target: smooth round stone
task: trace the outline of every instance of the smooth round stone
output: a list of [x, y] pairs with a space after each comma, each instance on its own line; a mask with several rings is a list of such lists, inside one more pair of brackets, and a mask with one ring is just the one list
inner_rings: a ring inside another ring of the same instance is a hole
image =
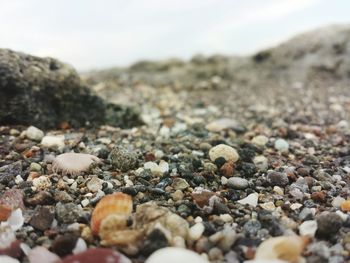
[[187, 181], [185, 179], [181, 178], [176, 178], [173, 180], [172, 187], [176, 190], [184, 190], [189, 187], [189, 185]]
[[232, 177], [228, 179], [227, 184], [230, 187], [234, 189], [242, 190], [247, 188], [249, 185], [249, 181], [243, 178], [237, 177]]
[[329, 238], [337, 234], [343, 223], [343, 221], [341, 217], [337, 214], [333, 212], [322, 212], [317, 218], [317, 223], [318, 227], [316, 232], [316, 236], [322, 238]]
[[266, 171], [268, 168], [268, 160], [265, 156], [261, 155], [254, 157], [253, 162], [255, 166], [256, 166], [258, 170], [262, 171]]
[[189, 238], [192, 240], [198, 240], [202, 235], [205, 229], [204, 225], [201, 223], [196, 223], [196, 224], [192, 226], [189, 230]]
[[26, 131], [26, 137], [32, 140], [37, 141], [41, 141], [44, 136], [44, 132], [41, 130], [33, 126], [30, 126]]
[[40, 172], [41, 170], [41, 165], [37, 163], [31, 163], [30, 166], [30, 171], [35, 172]]
[[256, 145], [259, 146], [265, 146], [268, 141], [268, 138], [266, 136], [262, 135], [260, 135], [253, 137], [253, 138], [251, 142]]
[[275, 149], [281, 152], [287, 152], [289, 149], [289, 144], [286, 140], [282, 139], [277, 139], [274, 144]]
[[211, 148], [209, 152], [209, 156], [211, 161], [213, 162], [217, 159], [221, 157], [223, 157], [226, 161], [230, 161], [235, 162], [239, 159], [239, 156], [237, 152], [233, 147], [224, 144], [220, 144], [216, 146]]
[[146, 263], [181, 263], [188, 262], [205, 263], [209, 263], [209, 261], [205, 259], [198, 254], [190, 250], [184, 249], [185, 248], [173, 247], [169, 247], [161, 249], [160, 249], [154, 252], [145, 262]]

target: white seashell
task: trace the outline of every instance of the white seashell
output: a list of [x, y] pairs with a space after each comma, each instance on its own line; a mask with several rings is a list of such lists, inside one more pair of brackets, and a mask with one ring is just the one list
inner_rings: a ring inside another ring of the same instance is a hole
[[193, 251], [182, 248], [176, 247], [168, 247], [166, 248], [160, 249], [154, 252], [145, 262], [146, 263], [183, 263], [187, 262], [200, 263], [209, 263], [209, 261]]

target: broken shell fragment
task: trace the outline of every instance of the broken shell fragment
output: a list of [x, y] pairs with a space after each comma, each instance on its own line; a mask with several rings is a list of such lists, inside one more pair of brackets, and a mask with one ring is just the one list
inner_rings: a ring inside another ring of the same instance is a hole
[[[99, 234], [100, 226], [103, 226], [104, 231], [114, 231], [124, 229], [126, 228], [128, 219], [131, 214], [133, 205], [131, 196], [120, 192], [108, 195], [107, 195], [101, 199], [95, 208], [92, 214], [91, 225], [91, 229], [93, 234], [95, 235]], [[106, 223], [102, 222], [106, 219]]]
[[66, 153], [58, 155], [53, 161], [53, 165], [52, 168], [54, 172], [62, 172], [62, 174], [79, 174], [82, 172], [88, 171], [90, 167], [93, 163], [99, 163], [100, 159], [94, 155], [81, 153], [75, 153], [71, 152], [73, 153]]
[[294, 263], [298, 262], [302, 252], [309, 241], [308, 237], [290, 236], [279, 236], [281, 237], [276, 237], [268, 239], [262, 243], [260, 245], [257, 249], [255, 257], [255, 260], [284, 260], [288, 262]]

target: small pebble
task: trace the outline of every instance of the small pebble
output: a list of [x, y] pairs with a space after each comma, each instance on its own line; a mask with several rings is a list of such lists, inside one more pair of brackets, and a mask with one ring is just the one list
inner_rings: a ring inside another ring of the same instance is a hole
[[230, 161], [235, 162], [239, 159], [239, 156], [237, 152], [233, 147], [224, 144], [220, 144], [216, 146], [211, 148], [209, 152], [209, 156], [211, 161], [213, 162], [217, 159], [221, 157], [223, 157], [226, 161]]
[[277, 139], [274, 144], [275, 149], [281, 152], [287, 152], [289, 149], [289, 144], [286, 140], [279, 138], [281, 139]]
[[249, 184], [248, 180], [243, 178], [237, 177], [232, 177], [228, 179], [227, 184], [230, 187], [234, 189], [241, 190], [246, 189], [249, 185]]
[[253, 138], [251, 142], [256, 145], [259, 146], [265, 146], [268, 141], [268, 138], [266, 136], [262, 135], [260, 135], [253, 137]]
[[189, 237], [190, 239], [195, 241], [199, 239], [202, 235], [205, 229], [204, 225], [201, 223], [196, 223], [196, 224], [192, 226], [189, 230]]
[[268, 160], [265, 156], [261, 155], [257, 156], [255, 156], [253, 160], [253, 162], [257, 169], [261, 171], [266, 171], [268, 168]]
[[256, 207], [258, 203], [258, 195], [259, 197], [258, 193], [253, 193], [251, 194], [250, 194], [246, 197], [242, 199], [237, 201], [239, 203], [243, 205], [246, 205], [247, 204], [251, 206]]
[[316, 220], [309, 220], [304, 222], [298, 226], [300, 235], [306, 236], [307, 235], [311, 237], [314, 237], [318, 227], [317, 224]]
[[30, 126], [26, 131], [26, 137], [30, 139], [31, 140], [37, 141], [41, 141], [44, 136], [44, 132], [41, 130], [33, 126]]

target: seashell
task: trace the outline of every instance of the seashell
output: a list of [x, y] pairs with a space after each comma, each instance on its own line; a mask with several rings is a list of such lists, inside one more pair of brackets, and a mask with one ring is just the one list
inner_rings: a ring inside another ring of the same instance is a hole
[[[103, 226], [105, 230], [112, 231], [118, 230], [125, 229], [127, 225], [127, 219], [131, 214], [133, 205], [131, 196], [120, 192], [104, 196], [99, 202], [95, 208], [92, 214], [91, 223], [91, 229], [93, 234], [96, 235], [99, 233], [100, 227], [103, 224]], [[104, 225], [103, 222], [105, 220], [107, 221]]]
[[157, 250], [144, 262], [147, 263], [165, 263], [163, 262], [172, 263], [183, 263], [187, 262], [204, 263], [209, 263], [209, 261], [198, 254], [197, 253], [187, 249], [175, 247], [168, 247]]
[[55, 173], [60, 172], [62, 172], [62, 174], [78, 174], [82, 172], [87, 171], [93, 163], [99, 163], [100, 159], [97, 157], [93, 155], [81, 153], [75, 153], [71, 152], [73, 153], [66, 153], [58, 155], [53, 161], [52, 166], [52, 168]]
[[61, 262], [62, 263], [78, 263], [76, 262], [93, 263], [132, 263], [130, 259], [127, 258], [127, 257], [115, 250], [104, 248], [92, 248], [82, 253], [65, 257]]
[[260, 244], [256, 252], [255, 256], [255, 260], [284, 260], [291, 263], [295, 263], [298, 262], [302, 252], [306, 246], [310, 239], [306, 237], [294, 236], [279, 236], [281, 237], [276, 237], [268, 239]]

